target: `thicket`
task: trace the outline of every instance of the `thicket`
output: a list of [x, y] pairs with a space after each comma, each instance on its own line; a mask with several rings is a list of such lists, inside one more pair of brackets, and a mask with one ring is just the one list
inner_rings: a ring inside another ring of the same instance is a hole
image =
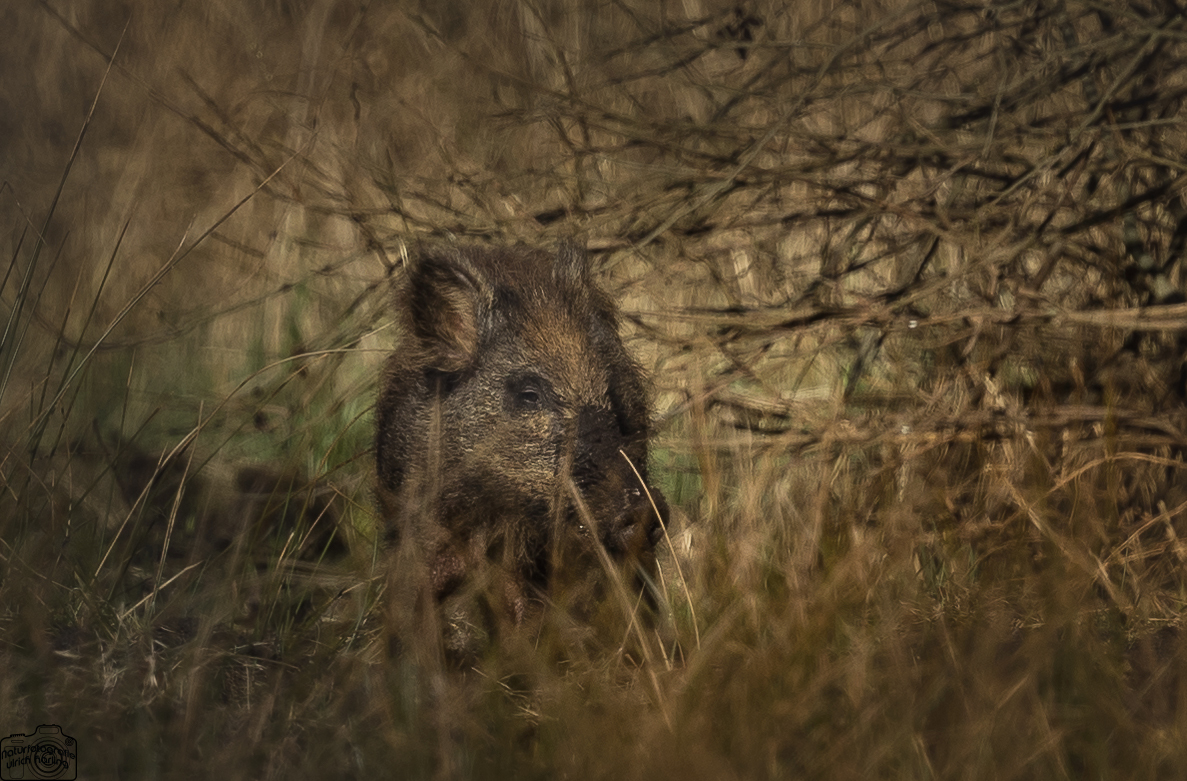
[[[1184, 432], [1187, 18], [1173, 2], [561, 2], [557, 0], [368, 4], [309, 2], [64, 4], [13, 3], [0, 12], [0, 211], [6, 229], [0, 295], [0, 732], [21, 734], [48, 723], [75, 737], [84, 775], [290, 777], [1180, 778], [1187, 768]], [[654, 470], [677, 514], [663, 567], [669, 614], [649, 653], [500, 651], [462, 675], [401, 657], [391, 634], [372, 498], [371, 405], [394, 318], [390, 289], [419, 241], [552, 244], [574, 235], [587, 242], [626, 316], [630, 348], [654, 378], [660, 432]]]

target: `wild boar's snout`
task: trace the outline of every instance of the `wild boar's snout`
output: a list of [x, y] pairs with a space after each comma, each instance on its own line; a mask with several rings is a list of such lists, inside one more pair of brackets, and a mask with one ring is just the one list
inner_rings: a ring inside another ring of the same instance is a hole
[[623, 425], [613, 410], [586, 405], [577, 416], [573, 479], [598, 523], [598, 532], [602, 543], [612, 555], [623, 557], [637, 557], [648, 552], [658, 543], [668, 519], [668, 509], [662, 493], [641, 481], [646, 468], [646, 441], [623, 430]]

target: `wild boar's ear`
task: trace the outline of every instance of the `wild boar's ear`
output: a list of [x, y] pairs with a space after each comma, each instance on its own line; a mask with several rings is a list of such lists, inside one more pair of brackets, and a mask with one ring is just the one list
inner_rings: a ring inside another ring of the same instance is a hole
[[559, 245], [555, 262], [554, 273], [557, 279], [573, 290], [582, 290], [588, 288], [590, 283], [589, 257], [584, 246], [570, 240], [565, 240]]
[[568, 240], [561, 243], [557, 252], [554, 268], [554, 275], [564, 288], [570, 291], [580, 305], [587, 306], [610, 328], [617, 328], [618, 316], [616, 305], [593, 280], [589, 255], [583, 245]]
[[491, 292], [479, 270], [460, 252], [447, 254], [427, 254], [422, 256], [410, 274], [408, 285], [408, 314], [410, 328], [425, 352], [430, 368], [445, 372], [458, 372], [472, 365], [478, 351], [482, 313], [490, 304]]

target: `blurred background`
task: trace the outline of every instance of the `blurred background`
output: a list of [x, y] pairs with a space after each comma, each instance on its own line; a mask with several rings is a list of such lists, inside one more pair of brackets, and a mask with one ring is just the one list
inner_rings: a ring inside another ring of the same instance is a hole
[[[87, 776], [302, 776], [762, 778], [1179, 778], [1187, 767], [1184, 427], [1187, 19], [1174, 2], [751, 2], [594, 0], [134, 2], [10, 1], [0, 11], [6, 41], [0, 49], [0, 602], [0, 733], [56, 723], [76, 739]], [[420, 241], [550, 246], [573, 236], [592, 249], [599, 280], [622, 306], [628, 347], [653, 378], [658, 433], [652, 470], [677, 512], [663, 563], [670, 621], [646, 659], [601, 652], [532, 664], [495, 658], [464, 681], [390, 661], [372, 502], [372, 410], [381, 363], [394, 344], [392, 287]]]

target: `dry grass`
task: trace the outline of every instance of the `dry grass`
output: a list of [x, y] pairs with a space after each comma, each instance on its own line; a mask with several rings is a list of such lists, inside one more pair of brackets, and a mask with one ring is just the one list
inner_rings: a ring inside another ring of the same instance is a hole
[[[563, 3], [550, 0], [370, 4], [309, 2], [68, 4], [49, 1], [7, 7], [0, 71], [0, 208], [7, 231], [0, 287], [0, 733], [55, 723], [77, 739], [85, 777], [1066, 778], [1180, 778], [1187, 770], [1185, 391], [1184, 204], [1187, 22], [1170, 4], [1018, 3]], [[679, 514], [662, 567], [671, 619], [648, 644], [574, 649], [557, 637], [493, 651], [477, 670], [446, 672], [429, 642], [403, 653], [371, 505], [371, 412], [378, 366], [390, 344], [390, 282], [419, 238], [547, 244], [574, 233], [588, 241], [628, 318], [629, 346], [654, 375], [661, 428], [653, 470]]]

